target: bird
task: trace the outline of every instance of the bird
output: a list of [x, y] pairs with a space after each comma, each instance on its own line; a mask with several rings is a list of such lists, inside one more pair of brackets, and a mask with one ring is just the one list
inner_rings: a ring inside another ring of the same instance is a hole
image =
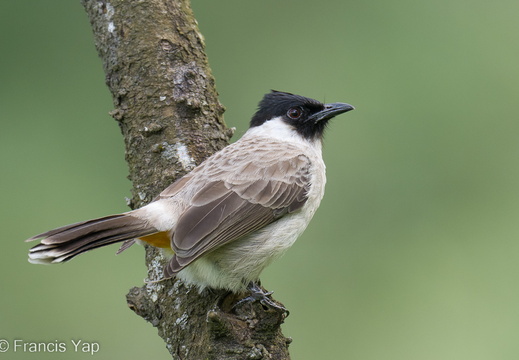
[[222, 289], [235, 293], [255, 288], [262, 270], [286, 252], [306, 228], [320, 204], [326, 183], [325, 166], [322, 155], [323, 134], [330, 120], [336, 116], [354, 109], [352, 105], [345, 103], [324, 103], [310, 98], [286, 92], [272, 90], [264, 96], [250, 122], [250, 127], [240, 139], [217, 152], [165, 189], [149, 204], [131, 211], [76, 223], [38, 234], [25, 241], [40, 241], [29, 250], [29, 262], [37, 264], [62, 263], [90, 250], [123, 241], [119, 253], [136, 242], [146, 243], [164, 250], [168, 260], [163, 271], [163, 279], [177, 277], [185, 283], [195, 285], [202, 291], [207, 288]]

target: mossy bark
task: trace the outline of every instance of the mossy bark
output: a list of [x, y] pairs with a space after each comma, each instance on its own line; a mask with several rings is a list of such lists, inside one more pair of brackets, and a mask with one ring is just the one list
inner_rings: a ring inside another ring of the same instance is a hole
[[[112, 94], [115, 108], [111, 113], [120, 125], [126, 147], [126, 158], [129, 168], [129, 177], [133, 184], [131, 208], [139, 207], [149, 202], [162, 190], [213, 153], [227, 145], [232, 133], [223, 122], [224, 107], [218, 101], [213, 78], [204, 50], [204, 43], [188, 0], [118, 0], [108, 1], [81, 0], [92, 25], [97, 50], [103, 61], [107, 84]], [[131, 309], [155, 326], [174, 359], [288, 359], [288, 339], [283, 336], [280, 327], [286, 314], [263, 306], [258, 302], [232, 307], [236, 297], [221, 291], [207, 291], [201, 294], [195, 289], [175, 280], [152, 282], [161, 278], [164, 260], [160, 252], [151, 247], [146, 247], [146, 260], [149, 282], [140, 288], [132, 288], [126, 298]]]

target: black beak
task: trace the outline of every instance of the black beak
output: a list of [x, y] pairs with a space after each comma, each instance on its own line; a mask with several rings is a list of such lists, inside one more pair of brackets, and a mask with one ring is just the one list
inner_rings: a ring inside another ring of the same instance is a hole
[[324, 105], [324, 110], [318, 112], [312, 115], [308, 120], [316, 123], [324, 120], [328, 120], [338, 115], [355, 109], [352, 105], [345, 103], [331, 103]]

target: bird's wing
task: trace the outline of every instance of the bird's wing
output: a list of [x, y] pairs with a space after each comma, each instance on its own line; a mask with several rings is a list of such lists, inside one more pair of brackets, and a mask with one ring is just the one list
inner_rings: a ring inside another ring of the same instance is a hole
[[174, 182], [161, 192], [154, 200], [154, 201], [158, 200], [162, 198], [166, 198], [171, 197], [175, 195], [180, 191], [181, 191], [188, 181], [191, 179], [192, 175], [193, 174], [189, 173], [188, 174], [182, 177]]
[[[205, 165], [200, 171], [206, 175], [202, 186], [192, 198], [189, 205], [178, 221], [171, 242], [175, 255], [166, 268], [164, 273], [168, 277], [173, 276], [193, 261], [208, 252], [266, 226], [286, 214], [300, 209], [306, 201], [310, 183], [310, 160], [299, 152], [291, 153], [270, 151], [270, 156], [262, 156], [261, 151], [253, 156], [246, 156], [240, 151], [240, 159], [232, 159], [232, 155], [227, 158], [227, 166], [217, 159]], [[194, 173], [193, 182], [201, 175]]]

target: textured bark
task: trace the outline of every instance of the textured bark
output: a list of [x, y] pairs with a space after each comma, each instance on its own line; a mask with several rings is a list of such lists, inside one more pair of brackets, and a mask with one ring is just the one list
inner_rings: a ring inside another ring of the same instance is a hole
[[[233, 132], [226, 128], [222, 116], [224, 109], [218, 100], [212, 76], [204, 50], [203, 38], [199, 31], [188, 0], [122, 0], [106, 1], [82, 0], [93, 28], [97, 51], [103, 61], [107, 84], [112, 94], [115, 108], [111, 114], [119, 123], [124, 138], [130, 179], [133, 184], [131, 208], [139, 207], [149, 202], [163, 189], [177, 178], [188, 172], [205, 158], [226, 145]], [[281, 334], [280, 327], [286, 314], [263, 306], [258, 302], [241, 304], [233, 308], [238, 296], [220, 291], [207, 291], [201, 294], [195, 289], [175, 280], [160, 281], [165, 260], [159, 251], [147, 246], [146, 255], [149, 282], [142, 287], [131, 289], [127, 297], [129, 308], [155, 326], [174, 359], [288, 359], [288, 339]]]

